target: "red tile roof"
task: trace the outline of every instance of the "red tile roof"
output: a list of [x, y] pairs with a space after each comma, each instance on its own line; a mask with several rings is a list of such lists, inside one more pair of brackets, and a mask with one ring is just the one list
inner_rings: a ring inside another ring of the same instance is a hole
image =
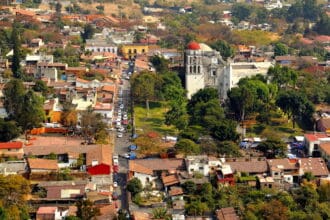
[[322, 149], [325, 153], [325, 154], [330, 156], [330, 142], [324, 142], [326, 143], [321, 143], [320, 145], [320, 149]]
[[57, 160], [42, 159], [36, 158], [28, 158], [28, 162], [30, 169], [34, 169], [49, 170], [58, 170], [58, 165]]
[[306, 140], [307, 138], [307, 141], [312, 142], [316, 141], [321, 138], [327, 138], [328, 136], [327, 134], [323, 133], [308, 133], [310, 134], [305, 134], [304, 136]]
[[0, 149], [19, 149], [23, 147], [23, 143], [21, 142], [2, 142], [4, 143], [0, 143]]
[[54, 214], [57, 209], [57, 207], [39, 207], [37, 211], [37, 215], [40, 214]]

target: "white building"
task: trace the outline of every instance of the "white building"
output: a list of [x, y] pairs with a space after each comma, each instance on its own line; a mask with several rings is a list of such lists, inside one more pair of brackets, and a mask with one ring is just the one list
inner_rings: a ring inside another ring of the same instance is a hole
[[109, 52], [115, 54], [117, 54], [118, 50], [118, 47], [115, 45], [106, 41], [107, 40], [99, 39], [89, 39], [91, 40], [86, 40], [85, 52], [86, 51], [97, 52]]
[[220, 88], [219, 86], [220, 98], [223, 100], [227, 98], [227, 92], [233, 88], [234, 87], [236, 87], [239, 80], [243, 78], [250, 77], [260, 74], [266, 76], [269, 68], [270, 67], [274, 65], [270, 62], [238, 62], [236, 63], [229, 63], [225, 68], [222, 76], [220, 77], [219, 82]]
[[185, 52], [185, 68], [186, 66], [185, 77], [187, 94], [188, 98], [189, 98], [198, 91], [206, 87], [210, 87], [219, 88], [219, 78], [223, 73], [225, 63], [222, 58], [219, 52], [210, 48], [207, 44], [193, 42], [189, 43]]

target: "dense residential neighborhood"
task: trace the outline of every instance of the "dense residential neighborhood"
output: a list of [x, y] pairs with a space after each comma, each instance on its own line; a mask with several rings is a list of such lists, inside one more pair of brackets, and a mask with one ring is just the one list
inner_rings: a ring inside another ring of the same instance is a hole
[[105, 1], [72, 0], [68, 1], [38, 0], [6, 1], [0, 0], [0, 219], [73, 220], [125, 220], [171, 219], [176, 220], [216, 220], [256, 219], [289, 220], [330, 219], [330, 4], [326, 1], [307, 0], [271, 1], [194, 0], [190, 1], [121, 1], [117, 0]]

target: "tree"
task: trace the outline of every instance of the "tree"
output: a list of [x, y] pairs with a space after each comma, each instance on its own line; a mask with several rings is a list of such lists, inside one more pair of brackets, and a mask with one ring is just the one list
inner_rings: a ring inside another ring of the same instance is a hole
[[315, 23], [314, 29], [317, 33], [326, 35], [330, 35], [330, 18], [327, 14], [323, 12], [323, 14], [322, 12], [320, 18], [316, 24]]
[[21, 48], [20, 36], [19, 29], [19, 23], [16, 21], [15, 20], [12, 26], [12, 39], [13, 49], [12, 68], [13, 75], [14, 77], [19, 79], [22, 78], [22, 72], [20, 64]]
[[218, 40], [216, 41], [210, 45], [212, 48], [220, 52], [220, 53], [224, 59], [225, 60], [226, 60], [234, 55], [234, 49], [231, 47], [232, 46], [225, 41], [223, 40]]
[[198, 155], [201, 151], [200, 146], [194, 142], [188, 139], [181, 139], [175, 144], [175, 148], [178, 152], [183, 153], [186, 155]]
[[295, 91], [289, 91], [285, 92], [281, 92], [278, 96], [278, 97], [276, 101], [276, 105], [281, 108], [283, 112], [287, 114], [289, 119], [292, 119], [292, 125], [294, 129], [295, 127], [295, 121], [303, 116], [304, 116], [304, 120], [310, 120], [314, 111], [314, 107], [309, 100], [306, 99], [306, 97], [299, 93]]
[[86, 24], [84, 27], [83, 34], [82, 32], [81, 36], [84, 42], [86, 42], [86, 39], [91, 39], [93, 36], [95, 32], [95, 30], [93, 26], [91, 25], [93, 24]]
[[131, 78], [131, 85], [132, 93], [134, 100], [134, 101], [139, 102], [145, 101], [147, 110], [147, 115], [149, 111], [149, 100], [154, 99], [156, 95], [156, 91], [157, 85], [161, 82], [157, 82], [157, 77], [154, 73], [150, 72], [141, 72], [140, 74], [136, 75]]
[[23, 132], [25, 132], [26, 137], [27, 139], [27, 131], [35, 127], [39, 127], [41, 123], [45, 120], [45, 113], [43, 109], [43, 101], [42, 97], [37, 96], [33, 91], [30, 90], [24, 94], [23, 98], [22, 107], [21, 106], [22, 112], [18, 115], [17, 116], [17, 122], [20, 127], [21, 127]]
[[239, 137], [239, 136], [236, 131], [236, 124], [234, 121], [230, 120], [222, 120], [222, 121], [217, 123], [212, 129], [212, 133], [211, 133], [213, 137], [220, 141], [236, 141]]
[[274, 55], [276, 56], [280, 56], [287, 55], [288, 53], [288, 48], [285, 44], [278, 42], [276, 44], [275, 42], [274, 49]]
[[0, 119], [0, 142], [7, 142], [19, 136], [21, 131], [20, 130], [17, 126], [15, 122], [13, 121], [6, 121], [2, 119]]
[[250, 113], [251, 108], [254, 106], [255, 98], [255, 94], [253, 94], [251, 88], [249, 88], [245, 86], [239, 86], [241, 87], [236, 87], [232, 89], [228, 92], [228, 100], [230, 109], [234, 112], [238, 120], [242, 122], [245, 120], [246, 114]]
[[198, 200], [198, 201], [191, 202], [191, 203], [187, 205], [186, 210], [189, 215], [197, 216], [198, 215], [203, 215], [206, 210], [207, 212], [208, 208], [208, 207], [206, 203], [203, 203]]
[[170, 214], [169, 214], [167, 209], [163, 207], [159, 207], [159, 208], [152, 209], [152, 213], [153, 219], [160, 219], [169, 220], [171, 219]]
[[129, 181], [128, 180], [127, 186], [128, 187], [126, 187], [128, 191], [132, 193], [133, 197], [134, 196], [140, 192], [142, 192], [143, 189], [141, 181], [137, 178], [134, 178]]
[[48, 88], [45, 82], [41, 80], [37, 80], [35, 83], [34, 87], [33, 85], [33, 90], [36, 92], [41, 92], [43, 96], [46, 96], [48, 91]]
[[62, 6], [60, 2], [56, 2], [55, 9], [57, 14], [60, 15], [61, 14]]
[[239, 4], [234, 4], [231, 10], [232, 12], [233, 17], [235, 17], [239, 19], [239, 21], [247, 19], [250, 15], [252, 11], [251, 7], [247, 4], [241, 3], [237, 3]]
[[74, 107], [71, 103], [65, 103], [61, 106], [63, 106], [63, 110], [61, 116], [61, 124], [65, 126], [69, 127], [77, 125], [78, 114]]
[[285, 87], [283, 88], [287, 89], [289, 86], [295, 87], [298, 77], [298, 72], [288, 67], [282, 67], [279, 65], [275, 65], [274, 67], [270, 67], [267, 73], [270, 77], [271, 75], [271, 80], [272, 82], [277, 84], [279, 88]]
[[45, 114], [43, 110], [43, 99], [35, 94], [31, 90], [26, 92], [23, 85], [22, 81], [17, 79], [13, 79], [6, 84], [4, 90], [4, 95], [5, 99], [4, 104], [9, 119], [16, 121], [18, 126], [20, 126], [23, 132], [25, 132], [30, 129], [34, 127], [38, 127], [45, 118]]
[[192, 181], [188, 180], [190, 181], [186, 181], [185, 184], [184, 182], [182, 186], [185, 193], [189, 195], [194, 195], [197, 189], [197, 188], [196, 184]]
[[168, 60], [167, 60], [163, 57], [156, 55], [150, 58], [150, 62], [152, 63], [155, 68], [157, 72], [162, 73], [168, 71], [168, 64], [169, 64]]
[[280, 140], [272, 139], [267, 139], [259, 144], [257, 147], [258, 150], [264, 153], [265, 156], [270, 159], [274, 158], [277, 156], [284, 156], [286, 151], [286, 144]]
[[89, 220], [93, 219], [101, 214], [99, 208], [93, 205], [93, 203], [89, 200], [80, 200], [76, 203], [77, 209], [77, 217], [78, 217], [82, 220]]
[[0, 210], [2, 210], [2, 215], [6, 215], [10, 219], [29, 219], [26, 200], [27, 196], [30, 192], [30, 187], [29, 183], [26, 179], [19, 175], [12, 175], [6, 176], [0, 175]]
[[107, 129], [107, 126], [103, 120], [103, 116], [100, 114], [95, 113], [91, 107], [88, 108], [88, 109], [82, 112], [81, 113], [81, 131], [86, 143], [94, 143], [95, 139], [96, 143], [103, 144], [107, 144], [108, 142], [108, 137], [106, 129]]

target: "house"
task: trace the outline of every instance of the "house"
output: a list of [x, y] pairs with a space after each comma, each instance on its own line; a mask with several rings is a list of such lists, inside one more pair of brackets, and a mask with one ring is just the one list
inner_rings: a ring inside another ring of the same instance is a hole
[[235, 209], [232, 207], [227, 207], [225, 208], [221, 208], [220, 210], [216, 210], [216, 219], [219, 220], [238, 220], [240, 219], [236, 213]]
[[113, 109], [112, 104], [108, 103], [103, 103], [97, 102], [94, 107], [94, 109], [93, 107], [95, 113], [97, 113], [101, 114], [104, 118], [106, 122], [107, 122], [112, 119], [113, 115]]
[[[269, 176], [267, 176], [257, 175], [257, 182], [258, 180], [257, 188], [260, 189], [275, 189], [275, 188], [279, 189], [281, 185], [277, 182], [275, 182], [274, 178]], [[292, 184], [292, 182], [288, 182], [288, 184]]]
[[111, 167], [112, 163], [111, 156], [112, 155], [111, 148], [109, 145], [101, 145], [89, 151], [88, 150], [86, 157], [86, 162], [87, 170], [90, 175], [109, 175], [111, 171]]
[[297, 57], [295, 56], [286, 55], [282, 56], [276, 56], [275, 59], [276, 63], [282, 66], [292, 66], [296, 65], [297, 59]]
[[186, 169], [185, 168], [184, 161], [183, 159], [138, 159], [134, 160], [129, 160], [129, 168], [128, 179], [137, 178], [141, 181], [143, 187], [147, 185], [147, 184], [151, 184], [155, 187], [156, 185], [155, 180], [157, 180], [163, 174], [167, 175], [170, 174], [175, 174], [177, 171]]
[[[109, 164], [109, 160], [111, 163], [111, 155], [106, 146], [102, 147], [101, 145], [86, 145], [82, 143], [82, 139], [76, 137], [56, 136], [48, 137], [37, 135], [24, 146], [24, 150], [25, 154], [29, 156], [44, 157], [52, 153], [56, 155], [58, 160], [58, 164], [60, 168], [69, 167], [75, 166], [80, 155], [86, 155], [86, 165], [90, 166], [105, 163]], [[103, 151], [105, 155], [101, 155]]]
[[232, 170], [229, 164], [224, 164], [220, 169], [216, 170], [216, 176], [218, 184], [225, 185], [234, 185], [235, 183], [234, 175]]
[[39, 48], [44, 45], [44, 43], [42, 39], [40, 38], [35, 38], [30, 41], [30, 45], [29, 46], [33, 48]]
[[111, 43], [104, 39], [88, 39], [86, 40], [85, 51], [98, 52], [109, 52], [117, 55], [118, 51], [118, 47], [114, 44]]
[[70, 200], [72, 201], [78, 199], [83, 198], [86, 192], [86, 190], [88, 182], [84, 180], [79, 180], [81, 181], [54, 181], [40, 182], [37, 186], [45, 188], [47, 192], [46, 199], [50, 201], [51, 200]]
[[29, 172], [32, 173], [44, 173], [57, 172], [59, 168], [58, 165], [57, 160], [42, 159], [36, 158], [28, 158], [27, 160]]
[[0, 144], [0, 153], [1, 157], [8, 158], [8, 157], [22, 159], [24, 154], [23, 145], [23, 143], [21, 142], [3, 142], [1, 143]]
[[304, 134], [304, 145], [306, 148], [308, 155], [311, 156], [314, 154], [312, 153], [317, 153], [319, 146], [320, 143], [326, 142], [330, 142], [330, 137], [325, 133], [318, 133], [312, 132], [314, 133], [308, 133]]
[[196, 172], [203, 174], [203, 176], [209, 176], [210, 173], [215, 171], [221, 169], [223, 162], [221, 159], [213, 157], [209, 157], [205, 155], [202, 155], [198, 156], [187, 156], [185, 160], [186, 168], [187, 166], [187, 171], [189, 175], [193, 175]]
[[330, 117], [326, 118], [322, 118], [317, 121], [317, 130], [320, 132], [330, 133]]
[[268, 168], [267, 161], [265, 160], [259, 160], [261, 161], [255, 160], [251, 160], [247, 161], [226, 161], [226, 164], [230, 165], [231, 168], [234, 173], [236, 173], [240, 174], [244, 173], [251, 176], [259, 174], [264, 175], [262, 174], [268, 173]]
[[121, 52], [124, 58], [127, 59], [131, 59], [135, 58], [140, 55], [147, 54], [149, 49], [149, 48], [148, 44], [124, 44], [126, 45], [122, 45]]
[[62, 111], [59, 105], [59, 100], [58, 98], [54, 98], [56, 99], [46, 100], [43, 106], [43, 108], [45, 112], [46, 117], [48, 122], [60, 122], [61, 120], [61, 113]]
[[68, 216], [68, 210], [59, 210], [59, 208], [58, 207], [54, 207], [50, 206], [52, 207], [39, 207], [36, 213], [36, 220], [60, 220], [65, 219], [66, 216]]
[[26, 166], [26, 162], [24, 161], [6, 161], [8, 162], [0, 163], [0, 174], [5, 176], [10, 175], [20, 175], [25, 173]]
[[330, 168], [330, 142], [324, 142], [326, 143], [321, 143], [319, 146], [319, 150], [322, 158], [324, 159], [327, 164], [328, 168]]
[[283, 159], [273, 159], [267, 160], [268, 165], [269, 169], [270, 175], [276, 182], [283, 183], [285, 182], [290, 183], [299, 183], [300, 179], [305, 173], [309, 172], [317, 178], [326, 177], [330, 174], [325, 163], [322, 158], [311, 158], [291, 159], [285, 158]]

